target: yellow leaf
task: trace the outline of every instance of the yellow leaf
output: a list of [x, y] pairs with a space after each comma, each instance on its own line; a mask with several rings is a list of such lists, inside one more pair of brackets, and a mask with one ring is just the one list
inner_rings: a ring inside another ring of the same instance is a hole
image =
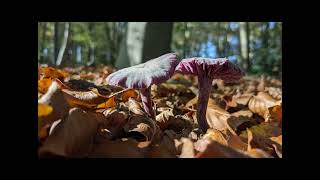
[[50, 79], [40, 79], [42, 80], [38, 80], [38, 91], [42, 93], [46, 93], [48, 89], [52, 83], [52, 80]]
[[100, 104], [95, 108], [106, 108], [104, 109], [116, 106], [115, 97], [116, 96], [114, 96], [110, 98], [105, 102]]
[[137, 92], [133, 89], [129, 89], [129, 90], [124, 92], [121, 97], [123, 102], [127, 102], [130, 97], [134, 98], [135, 100], [138, 96]]
[[53, 79], [57, 78], [59, 79], [63, 79], [69, 75], [69, 74], [61, 70], [56, 69], [51, 67], [44, 67], [40, 69], [40, 72], [43, 76], [43, 78], [49, 78]]
[[53, 110], [53, 108], [49, 105], [42, 104], [38, 104], [38, 117], [46, 116], [50, 114]]

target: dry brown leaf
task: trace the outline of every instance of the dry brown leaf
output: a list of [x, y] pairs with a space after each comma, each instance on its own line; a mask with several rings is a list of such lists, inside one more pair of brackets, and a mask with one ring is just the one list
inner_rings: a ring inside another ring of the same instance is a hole
[[214, 103], [214, 99], [213, 101], [210, 97], [208, 104], [208, 106], [206, 114], [207, 124], [208, 122], [209, 127], [214, 129], [221, 130], [225, 129], [228, 127], [227, 122], [227, 120], [230, 116], [230, 114], [226, 111], [221, 108]]
[[115, 107], [117, 104], [115, 100], [115, 96], [114, 96], [110, 98], [105, 102], [100, 104], [95, 108], [101, 109], [99, 108], [101, 108], [105, 109], [113, 107]]
[[248, 155], [253, 158], [272, 158], [274, 157], [268, 154], [268, 153], [261, 149], [255, 148], [247, 152]]
[[255, 96], [250, 99], [248, 107], [252, 112], [256, 113], [265, 118], [265, 120], [266, 122], [269, 118], [270, 114], [268, 110], [268, 108], [275, 106], [280, 104], [281, 102], [274, 99], [268, 94], [264, 92], [259, 92], [257, 96]]
[[203, 139], [208, 139], [212, 141], [215, 141], [226, 146], [228, 145], [227, 141], [224, 135], [221, 131], [214, 129], [208, 129], [206, 133], [203, 137]]
[[91, 150], [94, 138], [96, 135], [98, 126], [98, 122], [95, 117], [93, 113], [84, 111], [80, 109], [76, 108], [72, 108], [69, 112], [69, 116], [65, 119], [55, 127], [52, 133], [44, 144], [40, 149], [40, 157], [44, 157], [50, 155], [54, 155], [66, 157], [86, 157]]
[[96, 94], [95, 92], [91, 91], [81, 92], [83, 91], [74, 91], [66, 89], [62, 89], [62, 91], [64, 94], [65, 98], [68, 102], [71, 107], [88, 108], [93, 108], [109, 99], [108, 97], [101, 96]]
[[[168, 149], [169, 145], [165, 143], [160, 143], [162, 144], [157, 144], [152, 146], [148, 153], [146, 155], [147, 158], [177, 158], [177, 156]], [[171, 146], [172, 147], [172, 144]]]
[[122, 94], [121, 98], [123, 102], [126, 102], [130, 99], [128, 98], [132, 98], [137, 99], [138, 95], [138, 94], [134, 89], [130, 89], [126, 91]]
[[99, 133], [103, 134], [103, 136], [109, 139], [115, 138], [115, 137], [119, 136], [124, 126], [127, 122], [128, 118], [128, 116], [125, 112], [121, 111], [116, 110], [118, 109], [113, 108], [109, 108], [103, 112], [103, 114], [105, 117], [104, 121], [103, 119], [102, 125], [100, 130], [101, 132]]
[[184, 137], [180, 139], [181, 143], [182, 143], [181, 148], [181, 153], [179, 157], [182, 158], [194, 158], [195, 156], [194, 146], [193, 143], [190, 139], [186, 138], [184, 138]]
[[51, 113], [52, 113], [53, 109], [50, 105], [43, 104], [39, 103], [41, 104], [38, 104], [38, 117], [47, 116]]
[[253, 114], [250, 110], [241, 110], [233, 113], [231, 113], [231, 116], [238, 117], [242, 116], [250, 118], [254, 115]]
[[282, 146], [282, 135], [280, 135], [276, 137], [271, 137], [270, 139], [278, 144]]
[[238, 135], [241, 131], [246, 129], [247, 127], [252, 125], [252, 124], [249, 118], [244, 116], [234, 117], [236, 116], [230, 116], [227, 120], [228, 129], [235, 135]]
[[[268, 138], [260, 135], [259, 134], [255, 134], [249, 129], [247, 129], [248, 141], [248, 152], [249, 152], [253, 149], [260, 149], [266, 152], [271, 156], [275, 155], [275, 151], [273, 146], [275, 143]], [[279, 149], [281, 149], [281, 147], [282, 146], [278, 145]]]
[[138, 102], [134, 99], [130, 97], [128, 101], [128, 105], [129, 111], [133, 113], [138, 115], [145, 116], [146, 114], [143, 110], [139, 102]]
[[50, 79], [42, 79], [38, 80], [38, 91], [41, 93], [46, 93], [52, 82], [52, 80]]
[[265, 77], [263, 74], [260, 79], [259, 86], [258, 84], [257, 90], [261, 92], [263, 92], [265, 89], [266, 84], [265, 86], [266, 83], [265, 81]]
[[[52, 112], [50, 113], [49, 114], [46, 110], [46, 115], [42, 114], [42, 115], [38, 117], [38, 130], [47, 124], [50, 124], [57, 120], [61, 119], [63, 117], [68, 114], [69, 108], [67, 101], [66, 101], [62, 92], [59, 88], [59, 85], [54, 81], [53, 81], [47, 92], [38, 100], [38, 104], [48, 105], [52, 107]], [[42, 113], [41, 109], [39, 112]]]
[[[263, 123], [256, 125], [253, 126], [249, 128], [249, 129], [253, 134], [268, 138], [273, 137], [274, 137], [278, 136], [282, 134], [282, 129], [277, 126], [271, 125], [273, 124], [265, 123], [263, 121]], [[248, 138], [247, 133], [248, 132], [244, 131], [239, 135], [242, 137], [246, 139]]]
[[282, 99], [282, 90], [279, 88], [273, 87], [269, 87], [265, 89], [267, 90], [267, 92], [274, 98], [278, 100]]
[[123, 138], [124, 139], [120, 139], [113, 141], [109, 140], [105, 140], [94, 145], [91, 152], [90, 152], [88, 157], [93, 158], [144, 158], [145, 156], [144, 149], [138, 147], [140, 143], [133, 139], [129, 139]]
[[41, 67], [40, 70], [40, 75], [42, 75], [42, 78], [49, 78], [54, 79], [56, 78], [62, 80], [68, 76], [70, 75], [68, 73], [61, 70], [50, 67]]
[[212, 141], [208, 139], [202, 139], [193, 144], [195, 145], [195, 149], [199, 152], [196, 155], [197, 158], [248, 158], [250, 157], [240, 151], [236, 150], [221, 144], [215, 141]]
[[282, 105], [276, 105], [272, 107], [270, 107], [269, 106], [268, 111], [270, 115], [268, 119], [267, 118], [267, 122], [278, 122], [281, 126], [282, 118]]
[[134, 138], [136, 138], [140, 141], [149, 141], [151, 142], [156, 133], [157, 129], [156, 124], [153, 120], [148, 117], [139, 115], [133, 115], [131, 116], [130, 116], [128, 121], [126, 125], [125, 123], [124, 130], [125, 132], [131, 135], [136, 135], [138, 136]]
[[238, 96], [234, 96], [235, 101], [238, 105], [239, 104], [246, 106], [248, 105], [249, 101], [253, 96], [253, 93], [249, 93], [251, 94], [243, 94]]

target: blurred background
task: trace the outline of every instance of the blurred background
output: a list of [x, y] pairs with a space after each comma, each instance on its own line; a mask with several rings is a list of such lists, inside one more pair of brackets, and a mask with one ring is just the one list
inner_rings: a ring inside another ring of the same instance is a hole
[[282, 22], [38, 22], [38, 59], [39, 63], [56, 67], [92, 66], [103, 64], [118, 68], [118, 69], [142, 63], [148, 60], [169, 52], [176, 52], [181, 58], [185, 58], [197, 56], [213, 58], [226, 57], [233, 62], [237, 64], [249, 74], [256, 75], [265, 74], [277, 77], [281, 79], [282, 73]]

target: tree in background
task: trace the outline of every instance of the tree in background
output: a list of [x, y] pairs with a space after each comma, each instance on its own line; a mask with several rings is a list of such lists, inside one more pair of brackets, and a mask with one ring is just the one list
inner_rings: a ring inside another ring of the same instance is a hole
[[[121, 68], [136, 64], [160, 55], [160, 53], [173, 52], [177, 53], [183, 58], [199, 56], [215, 58], [220, 57], [228, 57], [232, 62], [237, 63], [249, 74], [255, 74], [266, 73], [272, 75], [281, 76], [282, 68], [282, 26], [281, 22], [193, 22], [157, 23], [107, 22], [71, 22], [69, 25], [69, 31], [67, 43], [60, 66], [86, 65], [103, 64], [114, 65]], [[46, 63], [50, 65], [56, 65], [57, 58], [62, 45], [64, 38], [65, 23], [53, 22], [40, 22], [38, 25], [38, 58], [40, 63]], [[162, 33], [166, 35], [158, 35]]]
[[117, 68], [124, 68], [130, 66], [136, 65], [144, 62], [147, 60], [155, 58], [163, 54], [170, 52], [171, 36], [172, 32], [173, 24], [172, 22], [129, 22], [127, 31], [126, 36], [123, 40], [121, 44], [120, 50], [120, 54], [117, 60], [116, 65]]

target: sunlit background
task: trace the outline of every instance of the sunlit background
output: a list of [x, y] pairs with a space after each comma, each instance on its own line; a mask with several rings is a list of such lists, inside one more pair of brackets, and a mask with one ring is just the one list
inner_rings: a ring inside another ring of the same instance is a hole
[[[167, 52], [176, 52], [180, 57], [184, 58], [198, 56], [214, 58], [221, 57], [226, 57], [233, 62], [236, 63], [249, 74], [266, 74], [281, 77], [282, 73], [282, 22], [180, 22], [158, 23], [106, 22], [38, 22], [38, 61], [43, 64], [47, 64], [53, 66], [66, 66], [89, 65], [103, 64], [122, 68], [126, 66], [144, 62], [149, 59]], [[122, 60], [125, 56], [127, 60]], [[144, 51], [151, 52], [146, 54]]]

